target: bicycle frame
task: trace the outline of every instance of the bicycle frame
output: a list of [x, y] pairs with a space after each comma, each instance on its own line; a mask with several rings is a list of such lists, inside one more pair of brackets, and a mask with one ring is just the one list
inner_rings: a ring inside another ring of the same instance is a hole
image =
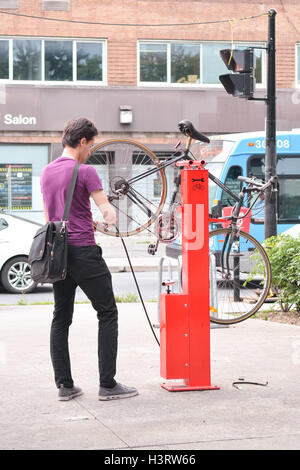
[[[181, 155], [171, 159], [165, 163], [161, 164], [156, 168], [146, 171], [132, 178], [127, 181], [128, 185], [135, 182], [140, 180], [165, 168], [182, 160], [189, 160], [189, 150], [192, 139], [189, 136], [186, 147], [184, 151]], [[209, 172], [208, 173], [208, 177], [216, 184], [227, 193], [230, 197], [236, 201], [237, 205], [234, 212], [233, 216], [233, 220], [238, 217], [240, 210], [242, 206], [244, 194], [241, 198], [237, 196], [228, 188], [216, 177]], [[175, 202], [177, 194], [179, 189], [180, 183], [180, 176], [178, 176], [175, 183], [175, 188], [171, 197], [170, 210]], [[193, 161], [193, 159], [190, 160]]]
[[186, 148], [184, 152], [179, 156], [166, 162], [161, 164], [156, 168], [154, 168], [132, 178], [127, 181], [128, 184], [133, 183], [163, 169], [183, 159], [187, 159], [188, 157], [189, 148]]
[[[179, 161], [189, 160], [192, 167], [194, 161], [196, 160], [190, 155], [190, 146], [192, 141], [192, 137], [188, 136], [185, 148], [179, 155], [163, 163], [159, 163], [156, 168], [153, 168], [142, 173], [127, 180], [123, 190], [121, 187], [117, 192], [120, 194], [116, 196], [110, 196], [109, 200], [117, 199], [120, 195], [125, 194], [134, 202], [139, 202], [141, 206], [144, 206], [145, 213], [149, 216], [150, 215], [149, 210], [145, 204], [130, 190], [130, 185], [164, 169], [171, 165], [176, 164], [180, 167]], [[232, 215], [229, 218], [209, 219], [209, 223], [218, 223], [227, 221], [231, 218], [231, 223], [232, 233], [236, 235], [238, 229], [237, 228], [236, 222], [239, 217], [240, 210], [243, 204], [244, 197], [247, 192], [246, 187], [242, 188], [239, 196], [236, 195], [215, 176], [208, 171], [208, 177], [232, 198], [236, 203], [234, 207]], [[180, 174], [175, 180], [175, 187], [172, 194], [168, 210], [167, 211], [170, 216], [170, 223], [171, 223], [175, 205], [176, 198], [180, 185]], [[229, 248], [230, 252], [233, 241], [233, 237], [231, 237]], [[247, 215], [246, 213], [243, 217]]]

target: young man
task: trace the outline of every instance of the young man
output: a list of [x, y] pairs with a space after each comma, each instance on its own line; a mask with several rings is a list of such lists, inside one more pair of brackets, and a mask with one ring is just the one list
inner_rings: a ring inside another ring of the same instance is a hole
[[93, 123], [85, 118], [69, 121], [64, 130], [62, 141], [64, 150], [62, 156], [49, 164], [44, 169], [41, 176], [41, 187], [43, 195], [45, 216], [47, 221], [56, 221], [62, 219], [66, 198], [74, 167], [77, 163], [81, 163], [79, 170], [68, 220], [68, 270], [66, 279], [53, 284], [55, 306], [50, 336], [50, 350], [59, 400], [69, 400], [82, 394], [82, 390], [74, 384], [72, 379], [68, 343], [68, 336], [69, 328], [72, 322], [76, 286], [80, 286], [90, 300], [97, 313], [98, 321], [98, 358], [100, 382], [99, 395], [99, 400], [105, 400], [131, 397], [139, 394], [135, 388], [122, 385], [115, 381], [118, 331], [118, 314], [112, 287], [111, 275], [102, 256], [102, 250], [95, 242], [94, 230], [90, 202], [90, 195], [103, 214], [105, 223], [109, 225], [115, 224], [117, 220], [115, 211], [104, 194], [101, 182], [95, 169], [91, 166], [84, 164], [88, 158], [98, 132]]

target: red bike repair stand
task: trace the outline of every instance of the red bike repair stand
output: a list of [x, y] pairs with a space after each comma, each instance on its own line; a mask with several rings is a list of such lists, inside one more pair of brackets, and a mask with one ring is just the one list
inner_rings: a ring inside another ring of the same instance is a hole
[[208, 171], [202, 168], [203, 162], [194, 162], [181, 161], [176, 164], [181, 168], [181, 201], [182, 223], [182, 293], [160, 293], [160, 376], [167, 381], [160, 385], [168, 391], [208, 390], [220, 388], [211, 384], [210, 357], [210, 329], [209, 306], [209, 235], [208, 178]]

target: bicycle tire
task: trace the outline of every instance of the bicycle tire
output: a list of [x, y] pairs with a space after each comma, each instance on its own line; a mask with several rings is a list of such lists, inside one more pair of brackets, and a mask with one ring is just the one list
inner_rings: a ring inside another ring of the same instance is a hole
[[[241, 231], [238, 232], [238, 243], [239, 251], [236, 251], [237, 245], [234, 248], [230, 247], [228, 258], [229, 273], [222, 272], [221, 251], [215, 247], [221, 248], [222, 241], [225, 244], [226, 236], [229, 237], [233, 230], [229, 229], [218, 229], [214, 230], [209, 233], [210, 248], [210, 320], [214, 323], [227, 325], [230, 324], [236, 324], [249, 318], [259, 310], [267, 298], [271, 284], [271, 266], [267, 255], [264, 249], [260, 243], [248, 233]], [[238, 270], [235, 264], [239, 263]], [[226, 275], [231, 277], [226, 280]], [[244, 297], [240, 296], [241, 290]]]
[[[159, 159], [152, 151], [142, 144], [129, 139], [111, 139], [95, 145], [92, 150], [87, 163], [95, 167], [103, 183], [105, 192], [110, 197], [114, 197], [114, 185], [118, 184], [124, 180], [124, 184], [132, 174], [138, 175], [142, 173], [147, 169], [158, 168], [160, 163]], [[126, 237], [138, 234], [149, 227], [156, 220], [163, 208], [166, 199], [167, 189], [167, 181], [164, 169], [159, 169], [154, 173], [155, 179], [152, 196], [147, 193], [147, 189], [150, 178], [146, 177], [140, 180], [142, 184], [133, 183], [130, 187], [131, 194], [127, 198], [122, 196], [116, 201], [110, 202], [117, 208], [118, 222], [117, 228], [111, 228], [106, 229], [99, 224], [95, 229], [101, 232], [114, 237]], [[148, 184], [143, 182], [148, 179]], [[155, 198], [155, 192], [159, 195]], [[124, 207], [120, 208], [122, 202]], [[133, 215], [129, 213], [132, 211]]]

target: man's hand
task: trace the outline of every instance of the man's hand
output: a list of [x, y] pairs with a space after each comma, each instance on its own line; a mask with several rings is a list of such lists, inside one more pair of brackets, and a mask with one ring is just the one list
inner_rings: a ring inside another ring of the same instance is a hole
[[[97, 221], [97, 224], [110, 226], [111, 225], [116, 225], [117, 223], [117, 215], [116, 211], [112, 205], [109, 202], [106, 196], [103, 191], [103, 190], [92, 192], [91, 195], [102, 214], [104, 220], [101, 222]], [[94, 221], [94, 225], [95, 227], [95, 223]]]
[[103, 216], [104, 220], [104, 222], [108, 225], [115, 225], [117, 222], [117, 215], [115, 210], [111, 204], [107, 203], [106, 204], [102, 204], [98, 206]]
[[103, 221], [93, 221], [94, 231], [98, 230], [103, 231], [107, 231], [109, 227], [108, 224], [107, 224]]

